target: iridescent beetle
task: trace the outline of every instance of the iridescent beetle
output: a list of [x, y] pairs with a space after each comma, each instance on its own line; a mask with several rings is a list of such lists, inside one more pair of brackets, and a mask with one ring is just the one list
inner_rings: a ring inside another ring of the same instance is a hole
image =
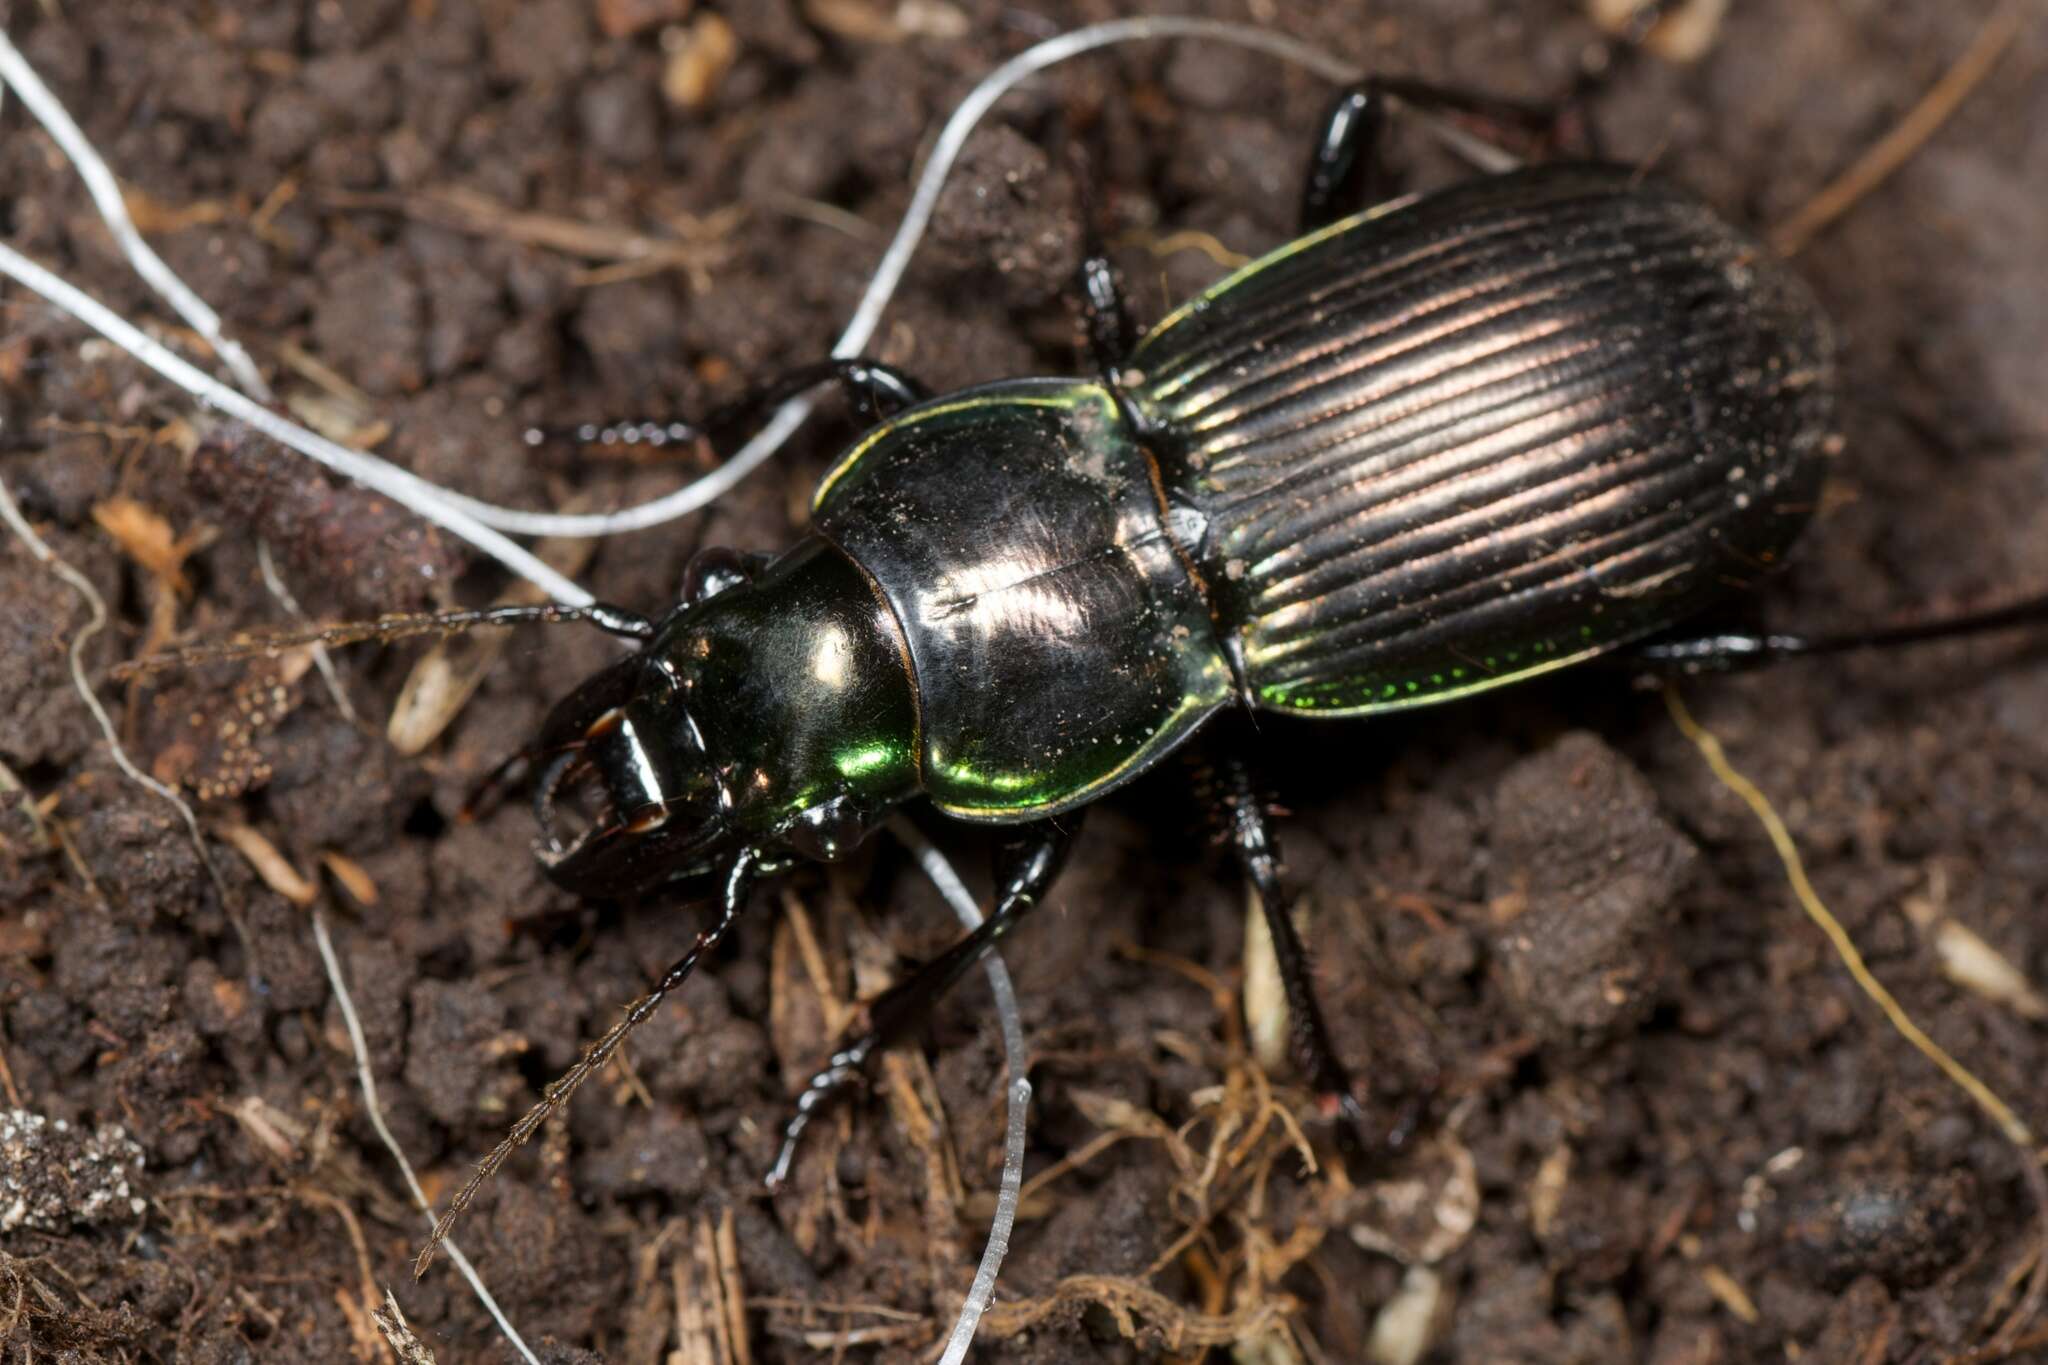
[[[1081, 271], [1097, 375], [1005, 381], [941, 396], [872, 360], [834, 361], [794, 372], [760, 396], [771, 401], [836, 377], [873, 425], [836, 463], [815, 495], [810, 534], [776, 557], [709, 551], [692, 564], [680, 603], [657, 621], [614, 606], [497, 609], [420, 619], [441, 626], [583, 619], [639, 645], [559, 703], [518, 765], [534, 770], [539, 861], [565, 890], [628, 897], [712, 873], [723, 881], [719, 910], [684, 958], [558, 1083], [477, 1173], [485, 1177], [729, 931], [758, 880], [806, 859], [838, 858], [898, 805], [921, 796], [949, 818], [999, 826], [995, 909], [982, 926], [869, 1006], [866, 1031], [834, 1054], [801, 1096], [770, 1181], [785, 1177], [806, 1119], [1047, 896], [1086, 806], [1176, 751], [1219, 715], [1239, 709], [1344, 719], [1448, 701], [1605, 654], [1663, 668], [1718, 668], [1993, 629], [2048, 617], [2048, 599], [1909, 627], [1826, 636], [1671, 633], [1685, 618], [1776, 564], [1807, 520], [1833, 450], [1834, 344], [1815, 299], [1782, 262], [1691, 197], [1627, 166], [1554, 162], [1343, 215], [1380, 179], [1374, 148], [1390, 99], [1441, 112], [1527, 120], [1528, 109], [1404, 81], [1371, 80], [1338, 98], [1315, 143], [1299, 239], [1230, 275], [1130, 343], [1112, 272], [1098, 251]], [[1278, 873], [1270, 823], [1239, 757], [1219, 756], [1232, 841], [1271, 927], [1301, 1062], [1328, 1112], [1362, 1128], [1366, 1117], [1329, 1045]]]

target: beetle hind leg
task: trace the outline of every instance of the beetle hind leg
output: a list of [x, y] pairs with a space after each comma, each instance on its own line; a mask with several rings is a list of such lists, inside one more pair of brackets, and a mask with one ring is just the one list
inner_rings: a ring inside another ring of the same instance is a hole
[[1426, 1106], [1425, 1097], [1413, 1089], [1390, 1121], [1375, 1120], [1360, 1101], [1350, 1075], [1336, 1055], [1314, 989], [1308, 952], [1290, 912], [1290, 900], [1281, 882], [1279, 855], [1269, 813], [1242, 758], [1228, 754], [1219, 765], [1220, 790], [1228, 838], [1257, 897], [1271, 940], [1285, 996], [1291, 1047], [1298, 1067], [1314, 1089], [1318, 1105], [1326, 1118], [1336, 1120], [1338, 1141], [1346, 1150], [1385, 1154], [1404, 1148], [1419, 1126]]
[[1758, 668], [1791, 659], [1898, 647], [2048, 625], [2048, 594], [1980, 611], [1931, 618], [1893, 626], [1853, 629], [1824, 634], [1733, 630], [1699, 634], [1667, 632], [1627, 647], [1615, 656], [1619, 664], [1670, 674], [1722, 673]]

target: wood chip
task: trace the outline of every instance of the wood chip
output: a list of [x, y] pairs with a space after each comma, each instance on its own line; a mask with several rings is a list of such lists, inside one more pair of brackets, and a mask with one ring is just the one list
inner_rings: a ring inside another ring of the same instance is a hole
[[361, 905], [370, 907], [379, 904], [379, 892], [375, 882], [358, 863], [337, 852], [327, 851], [321, 855], [322, 864], [349, 895]]
[[2030, 1021], [2048, 1020], [2048, 1000], [2012, 962], [1958, 919], [1946, 918], [1935, 927], [1933, 941], [1944, 972], [1953, 982], [1987, 999], [2007, 1007]]
[[1901, 907], [1916, 929], [1932, 943], [1945, 976], [1959, 986], [2014, 1011], [2030, 1021], [2048, 1020], [2048, 1001], [2020, 968], [1964, 923], [1947, 913], [1948, 890], [1946, 874], [1938, 867], [1931, 872], [1927, 891], [1905, 897]]
[[[475, 630], [446, 636], [419, 659], [407, 677], [387, 723], [386, 739], [400, 755], [415, 756], [435, 741], [455, 719], [496, 664], [515, 633], [511, 628]], [[551, 568], [572, 579], [581, 573], [594, 552], [595, 540], [563, 537], [544, 540], [536, 546], [536, 555]], [[545, 600], [544, 592], [523, 580], [497, 596], [492, 605], [535, 605]], [[563, 505], [564, 512], [592, 511], [596, 500], [579, 494]]]
[[227, 824], [216, 827], [217, 835], [243, 855], [265, 885], [295, 905], [303, 907], [311, 904], [317, 895], [317, 888], [296, 870], [280, 851], [253, 827], [241, 824]]
[[1441, 1275], [1426, 1266], [1410, 1266], [1395, 1294], [1379, 1309], [1372, 1327], [1367, 1350], [1374, 1365], [1416, 1365], [1426, 1354], [1442, 1323], [1445, 1297]]
[[858, 42], [889, 44], [901, 42], [906, 35], [891, 15], [873, 0], [804, 0], [803, 13], [811, 23], [839, 37]]
[[152, 236], [170, 234], [195, 226], [210, 226], [227, 221], [231, 207], [222, 200], [202, 200], [180, 205], [161, 200], [132, 185], [122, 187], [122, 200], [135, 226], [140, 232]]
[[197, 533], [181, 539], [175, 535], [168, 521], [156, 511], [132, 499], [116, 496], [95, 504], [91, 510], [95, 522], [115, 540], [127, 555], [181, 596], [188, 594], [189, 587], [182, 574], [182, 563], [203, 541]]
[[[1661, 59], [1680, 65], [1696, 62], [1713, 48], [1729, 8], [1729, 0], [1685, 0], [1669, 6], [1668, 11], [1642, 38], [1642, 46]], [[1644, 8], [1640, 0], [1589, 0], [1588, 10], [1595, 23], [1615, 36], [1627, 36], [1635, 26], [1635, 16]]]
[[1711, 1263], [1701, 1267], [1699, 1272], [1708, 1292], [1744, 1324], [1756, 1324], [1760, 1319], [1759, 1310], [1743, 1288], [1723, 1269]]
[[1542, 1160], [1528, 1193], [1528, 1204], [1531, 1227], [1538, 1239], [1546, 1238], [1555, 1219], [1568, 1183], [1573, 1160], [1573, 1151], [1568, 1145], [1561, 1143]]
[[672, 107], [691, 112], [702, 111], [712, 103], [724, 78], [739, 55], [739, 42], [727, 21], [712, 12], [699, 15], [687, 28], [672, 29], [663, 37], [669, 52], [662, 78], [662, 94]]

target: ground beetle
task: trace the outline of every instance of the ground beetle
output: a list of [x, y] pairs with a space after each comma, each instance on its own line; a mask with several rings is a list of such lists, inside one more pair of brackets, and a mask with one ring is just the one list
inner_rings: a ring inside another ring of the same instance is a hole
[[[867, 1032], [838, 1051], [802, 1095], [771, 1179], [784, 1177], [806, 1118], [1047, 896], [1086, 805], [1158, 763], [1221, 714], [1238, 709], [1343, 718], [1448, 701], [1604, 654], [1663, 668], [1716, 667], [1976, 631], [2041, 618], [2044, 601], [1910, 627], [1836, 635], [1670, 634], [1687, 616], [1772, 569], [1808, 519], [1833, 452], [1834, 342], [1816, 301], [1782, 261], [1692, 198], [1634, 168], [1589, 162], [1539, 164], [1343, 215], [1384, 188], [1375, 144], [1392, 101], [1456, 117], [1528, 122], [1527, 108], [1405, 81], [1370, 80], [1336, 100], [1315, 142], [1299, 238], [1185, 303], [1132, 345], [1108, 262], [1092, 250], [1081, 274], [1096, 377], [1011, 380], [939, 396], [875, 361], [826, 361], [769, 386], [768, 400], [837, 378], [873, 426], [836, 462], [815, 496], [810, 535], [774, 558], [709, 550], [691, 564], [680, 603], [657, 622], [613, 606], [466, 613], [465, 621], [587, 620], [640, 646], [558, 703], [521, 765], [534, 773], [539, 857], [551, 879], [579, 895], [630, 896], [713, 873], [723, 902], [693, 948], [513, 1134], [519, 1140], [728, 932], [756, 881], [802, 860], [840, 857], [893, 807], [921, 795], [950, 818], [999, 825], [995, 910], [981, 927], [870, 1005]], [[1265, 812], [1239, 759], [1220, 759], [1231, 839], [1271, 927], [1301, 1061], [1328, 1112], [1362, 1128], [1365, 1117], [1327, 1043]]]
[[[810, 535], [775, 558], [708, 551], [691, 565], [680, 604], [656, 622], [607, 606], [586, 617], [642, 646], [558, 703], [532, 749], [541, 863], [564, 889], [602, 897], [645, 893], [689, 875], [723, 874], [721, 913], [659, 986], [578, 1068], [577, 1079], [729, 930], [753, 882], [798, 860], [838, 858], [895, 806], [920, 795], [953, 819], [999, 825], [995, 909], [983, 926], [870, 1005], [868, 1031], [835, 1054], [804, 1091], [770, 1180], [783, 1178], [806, 1118], [1047, 896], [1086, 805], [1148, 769], [1233, 708], [1341, 718], [1447, 701], [1608, 653], [1663, 667], [1717, 667], [1986, 629], [2040, 616], [2041, 602], [1913, 627], [1826, 637], [1669, 634], [1674, 625], [1773, 568], [1809, 517], [1833, 452], [1834, 344], [1817, 302], [1783, 262], [1692, 198], [1630, 167], [1587, 162], [1542, 164], [1343, 214], [1379, 189], [1378, 139], [1389, 103], [1526, 124], [1528, 108], [1405, 81], [1369, 80], [1332, 104], [1312, 154], [1299, 238], [1191, 299], [1131, 346], [1113, 275], [1098, 249], [1081, 269], [1096, 377], [1010, 380], [937, 397], [878, 361], [835, 361], [793, 372], [764, 398], [838, 378], [873, 427], [839, 458], [815, 495]], [[1220, 760], [1231, 838], [1272, 930], [1299, 1056], [1328, 1113], [1365, 1118], [1327, 1042], [1264, 810], [1241, 760]]]

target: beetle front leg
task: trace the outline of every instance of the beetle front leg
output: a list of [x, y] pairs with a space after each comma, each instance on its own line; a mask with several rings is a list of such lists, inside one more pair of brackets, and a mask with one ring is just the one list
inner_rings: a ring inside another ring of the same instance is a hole
[[1075, 187], [1082, 238], [1082, 257], [1076, 272], [1081, 317], [1089, 358], [1098, 375], [1114, 391], [1121, 391], [1123, 369], [1136, 343], [1128, 309], [1103, 236], [1101, 216], [1091, 158], [1078, 140], [1067, 143], [1068, 172]]
[[1082, 315], [1091, 359], [1099, 375], [1114, 391], [1121, 388], [1123, 367], [1133, 346], [1129, 316], [1115, 272], [1102, 244], [1091, 229], [1085, 255], [1078, 270]]
[[978, 928], [867, 1005], [868, 1030], [833, 1054], [825, 1066], [810, 1079], [785, 1127], [783, 1144], [765, 1182], [771, 1190], [780, 1186], [789, 1174], [802, 1133], [814, 1115], [841, 1092], [861, 1082], [863, 1068], [875, 1052], [902, 1037], [1032, 909], [1041, 904], [1064, 865], [1081, 821], [1078, 813], [1018, 826], [999, 839], [994, 858], [996, 907]]

